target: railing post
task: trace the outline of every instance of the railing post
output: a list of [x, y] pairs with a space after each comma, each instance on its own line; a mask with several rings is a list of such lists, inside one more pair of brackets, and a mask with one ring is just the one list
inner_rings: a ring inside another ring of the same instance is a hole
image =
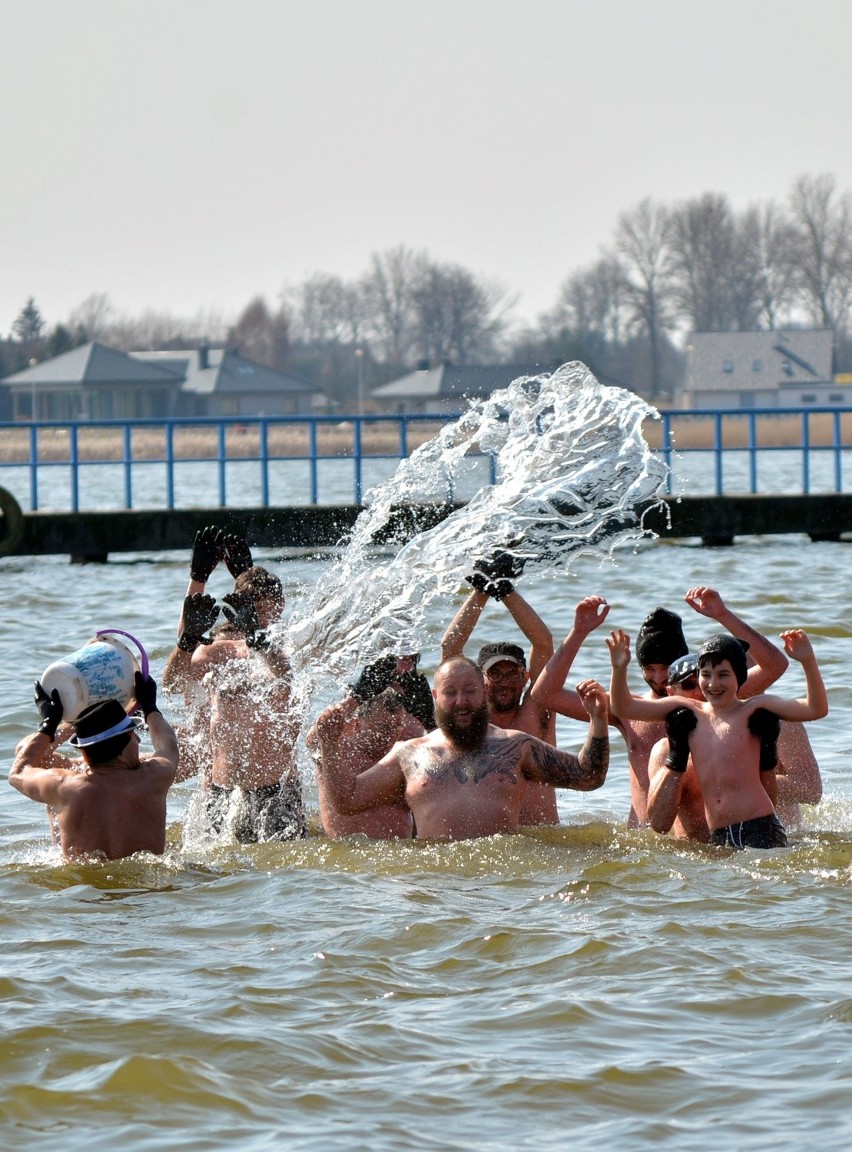
[[123, 429], [124, 478], [125, 496], [125, 508], [129, 510], [133, 508], [132, 499], [132, 469], [133, 465], [132, 444], [132, 429], [130, 424], [124, 424]]
[[810, 470], [809, 465], [810, 459], [809, 455], [810, 451], [810, 436], [809, 413], [803, 410], [802, 415], [802, 464], [803, 468], [802, 477], [803, 494], [809, 494], [809, 482]]
[[312, 417], [309, 426], [309, 452], [311, 503], [315, 505], [318, 501], [318, 459], [317, 455], [318, 445], [318, 422], [316, 417]]
[[356, 506], [360, 506], [362, 502], [362, 416], [355, 416], [353, 422], [353, 446], [354, 468], [354, 502]]
[[71, 500], [71, 510], [75, 513], [79, 511], [79, 462], [78, 439], [78, 428], [76, 423], [71, 423], [69, 429], [69, 456]]
[[269, 508], [269, 460], [268, 437], [268, 422], [262, 418], [259, 425], [259, 447], [261, 471], [261, 505]]
[[170, 510], [175, 508], [174, 499], [174, 424], [170, 419], [165, 426], [166, 483], [166, 490], [167, 506]]
[[30, 456], [29, 464], [30, 484], [30, 506], [33, 511], [38, 511], [38, 433], [35, 425], [31, 425], [29, 430]]
[[715, 413], [714, 428], [715, 468], [716, 494], [720, 496], [723, 494], [723, 462], [722, 458], [723, 444], [722, 432], [723, 434], [722, 413]]
[[226, 440], [225, 425], [224, 421], [220, 421], [218, 425], [217, 448], [218, 477], [219, 495], [219, 506], [223, 508], [227, 506], [226, 499]]

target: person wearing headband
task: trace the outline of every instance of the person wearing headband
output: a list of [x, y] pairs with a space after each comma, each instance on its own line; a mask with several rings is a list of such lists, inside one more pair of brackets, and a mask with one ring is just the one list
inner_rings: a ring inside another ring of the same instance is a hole
[[[72, 726], [62, 724], [63, 706], [57, 689], [48, 695], [37, 681], [35, 702], [43, 719], [37, 731], [18, 743], [8, 782], [29, 799], [48, 805], [55, 815], [62, 852], [66, 859], [96, 856], [117, 860], [140, 852], [163, 854], [166, 843], [166, 797], [179, 765], [176, 733], [157, 708], [157, 683], [137, 672], [135, 678], [136, 703], [141, 708], [153, 748], [153, 756], [141, 755], [138, 731], [144, 722], [130, 714], [114, 699], [96, 703], [81, 713]], [[69, 744], [81, 753], [82, 763], [59, 752], [61, 742], [70, 735]]]

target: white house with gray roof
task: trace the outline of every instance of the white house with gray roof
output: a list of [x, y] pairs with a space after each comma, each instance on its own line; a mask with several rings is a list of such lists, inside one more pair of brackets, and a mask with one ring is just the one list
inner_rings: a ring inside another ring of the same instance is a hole
[[686, 376], [678, 403], [685, 408], [700, 409], [823, 406], [842, 406], [852, 404], [852, 384], [835, 380], [832, 373], [832, 331], [828, 329], [791, 329], [765, 331], [713, 333], [694, 333], [688, 342]]

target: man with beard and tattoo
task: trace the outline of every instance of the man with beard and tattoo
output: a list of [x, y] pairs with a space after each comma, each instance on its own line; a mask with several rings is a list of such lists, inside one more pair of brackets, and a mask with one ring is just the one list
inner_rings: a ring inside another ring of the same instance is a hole
[[[575, 720], [584, 717], [583, 706], [576, 693], [563, 687], [577, 653], [586, 638], [606, 619], [610, 606], [602, 596], [587, 596], [578, 603], [572, 628], [531, 689], [533, 700]], [[727, 606], [719, 592], [707, 586], [695, 586], [687, 591], [683, 599], [694, 611], [713, 620], [747, 645], [754, 664], [748, 671], [747, 683], [742, 695], [749, 696], [763, 692], [782, 675], [789, 662], [783, 652], [743, 620]], [[689, 651], [684, 635], [680, 615], [658, 606], [643, 622], [637, 635], [636, 655], [647, 689], [642, 700], [666, 699], [670, 664]], [[628, 827], [642, 826], [648, 824], [649, 759], [654, 745], [666, 735], [665, 724], [657, 720], [639, 720], [620, 717], [610, 710], [610, 723], [620, 731], [626, 743], [630, 777], [631, 803]]]
[[[598, 789], [605, 781], [609, 760], [606, 694], [600, 683], [587, 679], [576, 686], [589, 722], [588, 735], [579, 756], [558, 749], [524, 732], [503, 729], [489, 723], [483, 671], [466, 657], [454, 657], [441, 663], [434, 676], [437, 729], [423, 736], [396, 744], [376, 765], [357, 775], [331, 772], [325, 782], [339, 811], [353, 814], [404, 800], [414, 816], [417, 839], [458, 840], [519, 831], [526, 787], [529, 782], [585, 791]], [[317, 730], [321, 746], [334, 744], [344, 717], [332, 710], [318, 719]]]
[[[521, 731], [556, 745], [555, 716], [551, 710], [532, 699], [527, 689], [545, 667], [553, 652], [553, 634], [530, 604], [517, 592], [510, 577], [518, 574], [522, 565], [511, 553], [498, 551], [486, 560], [477, 561], [469, 580], [473, 588], [446, 630], [441, 643], [442, 660], [461, 654], [490, 598], [503, 604], [529, 644], [529, 669], [524, 651], [518, 644], [503, 642], [486, 644], [480, 650], [476, 661], [483, 671], [490, 723], [503, 729]], [[559, 819], [554, 789], [543, 785], [528, 783], [520, 818], [523, 825], [556, 825]]]

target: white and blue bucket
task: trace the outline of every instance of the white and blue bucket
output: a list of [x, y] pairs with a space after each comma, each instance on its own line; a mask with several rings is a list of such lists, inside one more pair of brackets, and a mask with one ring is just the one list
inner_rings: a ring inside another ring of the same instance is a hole
[[[41, 678], [42, 685], [48, 696], [57, 688], [63, 707], [63, 720], [74, 721], [89, 706], [109, 699], [116, 699], [125, 707], [135, 693], [134, 675], [138, 670], [147, 679], [149, 666], [148, 657], [140, 641], [123, 629], [105, 628], [98, 631], [95, 639], [76, 651], [48, 665]], [[137, 648], [135, 652], [125, 641], [129, 641]]]

